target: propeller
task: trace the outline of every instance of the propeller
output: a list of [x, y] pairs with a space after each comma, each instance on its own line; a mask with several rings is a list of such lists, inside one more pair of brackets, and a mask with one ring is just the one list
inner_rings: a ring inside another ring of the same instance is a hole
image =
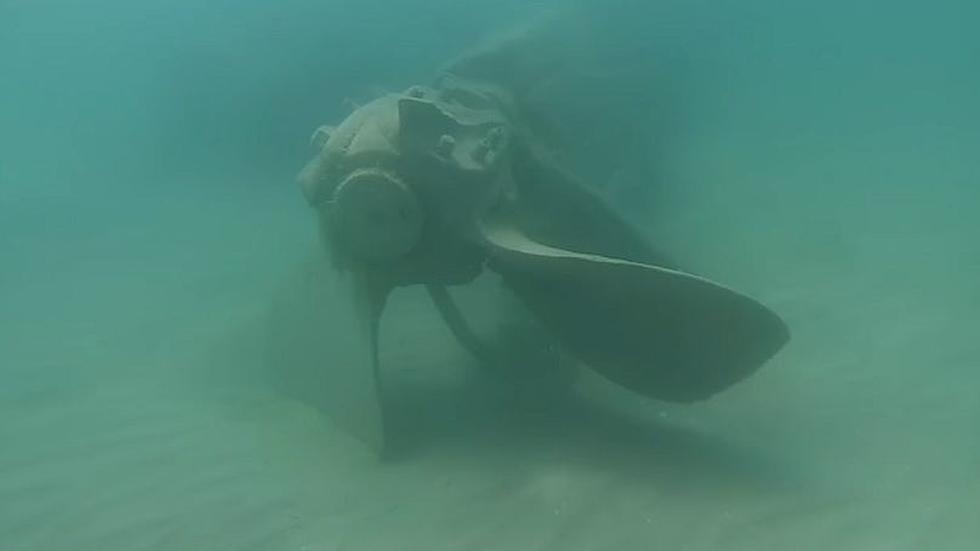
[[333, 328], [339, 354], [334, 354], [330, 366], [323, 366], [328, 369], [329, 399], [333, 402], [329, 410], [332, 416], [349, 432], [354, 435], [380, 456], [384, 456], [388, 451], [388, 440], [385, 433], [386, 418], [383, 382], [379, 357], [379, 337], [381, 316], [390, 288], [376, 286], [366, 274], [336, 274], [332, 279], [321, 283], [334, 286], [332, 297], [332, 314], [347, 326], [339, 330]]
[[729, 288], [672, 267], [598, 197], [548, 163], [531, 133], [516, 122], [518, 110], [504, 89], [448, 76], [435, 88], [413, 87], [403, 93], [383, 96], [359, 108], [336, 128], [320, 127], [314, 137], [317, 153], [298, 178], [307, 198], [317, 210], [324, 239], [337, 271], [336, 315], [346, 318], [362, 351], [328, 365], [333, 396], [342, 395], [351, 431], [382, 454], [386, 448], [383, 372], [377, 351], [385, 299], [393, 288], [423, 283], [458, 340], [478, 356], [494, 356], [468, 329], [444, 286], [470, 282], [485, 269], [493, 270], [564, 347], [597, 372], [631, 390], [657, 399], [685, 402], [707, 398], [751, 374], [788, 341], [790, 332], [780, 318], [762, 304]]
[[661, 267], [556, 248], [531, 240], [519, 227], [505, 219], [485, 219], [481, 232], [491, 250], [491, 267], [566, 348], [599, 373], [621, 385], [646, 396], [667, 401], [686, 402], [705, 399], [739, 381], [757, 369], [788, 341], [789, 330], [779, 317], [759, 303], [735, 291], [695, 275]]

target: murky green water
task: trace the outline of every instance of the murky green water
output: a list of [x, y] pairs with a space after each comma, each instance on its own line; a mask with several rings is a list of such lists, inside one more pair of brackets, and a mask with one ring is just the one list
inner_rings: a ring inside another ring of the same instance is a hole
[[310, 260], [320, 254], [314, 217], [293, 180], [309, 154], [308, 136], [318, 124], [339, 119], [378, 93], [428, 81], [443, 63], [479, 40], [565, 2], [214, 2], [0, 1], [0, 548], [13, 550], [148, 549], [974, 549], [980, 537], [976, 522], [980, 484], [980, 285], [980, 41], [974, 29], [980, 10], [968, 2], [613, 2], [584, 3], [586, 18], [598, 31], [578, 46], [607, 56], [580, 81], [556, 89], [553, 108], [563, 116], [571, 159], [623, 214], [682, 266], [749, 293], [779, 313], [792, 329], [793, 341], [756, 375], [709, 401], [688, 406], [659, 403], [601, 384], [584, 400], [565, 400], [540, 380], [502, 382], [482, 374], [414, 288], [394, 295], [381, 353], [395, 386], [399, 437], [410, 451], [396, 461], [380, 462], [325, 414], [317, 368], [348, 321], [310, 308]]

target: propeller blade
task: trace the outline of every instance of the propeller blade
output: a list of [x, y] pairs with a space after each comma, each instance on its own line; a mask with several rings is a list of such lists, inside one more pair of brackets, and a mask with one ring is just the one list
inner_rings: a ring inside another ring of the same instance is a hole
[[508, 220], [493, 218], [482, 222], [480, 231], [490, 249], [490, 268], [498, 272], [512, 289], [570, 351], [603, 376], [641, 394], [666, 401], [688, 402], [707, 398], [751, 374], [778, 351], [789, 339], [789, 329], [774, 312], [752, 299], [706, 279], [683, 272], [650, 265], [569, 251], [535, 242]]
[[329, 365], [322, 366], [326, 373], [323, 379], [326, 385], [324, 400], [328, 415], [348, 432], [363, 442], [380, 455], [386, 453], [385, 414], [378, 348], [380, 322], [389, 289], [375, 284], [365, 275], [352, 272], [340, 273], [335, 272], [324, 279], [326, 298], [323, 302], [328, 309], [329, 326], [321, 329], [332, 343]]
[[336, 270], [322, 254], [300, 267], [287, 280], [279, 292], [270, 311], [267, 356], [272, 371], [270, 381], [282, 392], [323, 412], [334, 424], [378, 453], [387, 453], [388, 446], [383, 405], [381, 399], [381, 377], [378, 356], [378, 330], [387, 292], [385, 287], [370, 284], [368, 279], [353, 272]]

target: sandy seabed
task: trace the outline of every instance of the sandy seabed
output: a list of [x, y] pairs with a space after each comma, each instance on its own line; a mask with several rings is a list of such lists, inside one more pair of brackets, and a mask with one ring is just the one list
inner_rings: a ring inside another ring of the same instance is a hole
[[[603, 385], [588, 384], [566, 401], [541, 390], [487, 381], [410, 291], [398, 298], [386, 334], [384, 358], [400, 397], [393, 405], [405, 453], [381, 463], [324, 415], [315, 398], [316, 372], [276, 363], [275, 338], [290, 333], [297, 318], [275, 305], [313, 245], [311, 221], [297, 199], [276, 189], [220, 199], [198, 192], [176, 192], [149, 213], [84, 211], [80, 223], [23, 222], [9, 242], [12, 261], [2, 277], [0, 324], [0, 549], [15, 551], [180, 549], [331, 550], [501, 550], [790, 549], [973, 550], [980, 539], [980, 474], [978, 296], [971, 283], [940, 265], [920, 263], [908, 271], [886, 270], [935, 242], [924, 237], [900, 251], [877, 246], [805, 262], [785, 248], [774, 247], [763, 279], [746, 262], [718, 272], [781, 312], [793, 329], [792, 344], [753, 378], [708, 402], [691, 406], [658, 405]], [[52, 197], [38, 210], [63, 213], [77, 207]], [[719, 251], [708, 271], [731, 260]]]

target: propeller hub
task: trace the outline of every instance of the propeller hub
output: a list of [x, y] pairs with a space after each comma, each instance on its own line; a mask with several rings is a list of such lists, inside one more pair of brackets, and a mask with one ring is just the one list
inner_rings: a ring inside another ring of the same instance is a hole
[[393, 173], [379, 169], [360, 169], [352, 172], [337, 187], [334, 195], [333, 208], [338, 236], [350, 254], [370, 262], [391, 262], [409, 253], [419, 241], [424, 219], [423, 211], [415, 193]]

